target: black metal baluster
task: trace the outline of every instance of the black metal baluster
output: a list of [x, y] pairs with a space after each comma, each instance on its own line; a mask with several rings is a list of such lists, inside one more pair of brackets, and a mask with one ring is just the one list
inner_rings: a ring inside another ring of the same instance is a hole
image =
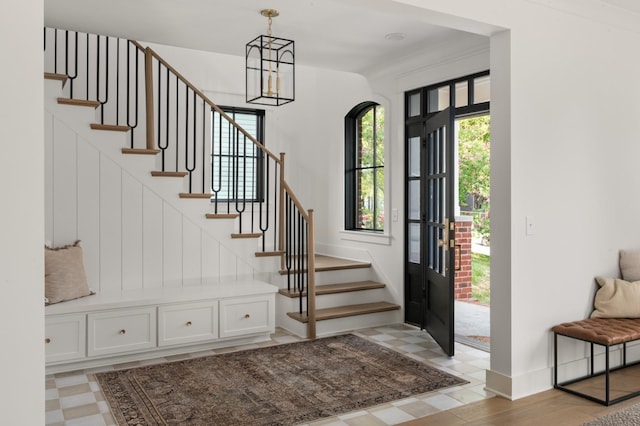
[[101, 56], [100, 53], [101, 49], [100, 36], [96, 36], [97, 53], [96, 54], [96, 100], [101, 104], [100, 120], [101, 124], [104, 124], [104, 106], [108, 100], [109, 80], [109, 37], [105, 37], [105, 76], [104, 80], [105, 90], [105, 96], [104, 100], [101, 100], [100, 95], [101, 70], [100, 63]]
[[309, 275], [313, 272], [309, 270], [309, 252], [308, 247], [309, 239], [308, 241], [309, 233], [309, 224], [305, 219], [303, 229], [304, 229], [303, 242], [304, 253], [305, 265], [305, 276], [304, 274], [305, 283], [303, 284], [307, 290], [307, 296], [306, 300], [307, 304], [306, 309], [307, 307], [307, 315], [309, 315]]
[[115, 69], [116, 73], [116, 92], [115, 109], [116, 125], [119, 125], [120, 122], [119, 117], [120, 92], [120, 45], [121, 43], [119, 38], [116, 38], [116, 65]]
[[[192, 140], [192, 164], [190, 164], [189, 157], [190, 157], [189, 152], [188, 127], [188, 108], [187, 110], [186, 131], [186, 135], [187, 139], [185, 142], [185, 168], [189, 174], [188, 179], [188, 192], [192, 194], [192, 180], [193, 176], [192, 174], [196, 167], [197, 137], [196, 131], [197, 127], [196, 102], [196, 93], [192, 91], [193, 122], [192, 125], [193, 129]], [[188, 97], [187, 102], [188, 104]]]
[[127, 118], [126, 122], [131, 130], [131, 140], [130, 144], [131, 148], [134, 148], [134, 132], [138, 125], [139, 103], [139, 80], [140, 82], [139, 63], [140, 53], [138, 48], [134, 45], [135, 71], [135, 84], [134, 107], [134, 113], [135, 121], [133, 124], [130, 120], [131, 116], [130, 112], [131, 106], [130, 72], [130, 51], [131, 41], [127, 41], [127, 75], [126, 94], [127, 104], [126, 111]]
[[[202, 186], [202, 193], [205, 193], [206, 189], [206, 184], [205, 186], [206, 180], [205, 178], [206, 174], [206, 163], [205, 165], [206, 157], [206, 121], [207, 105], [204, 99], [202, 99], [202, 145], [201, 160], [202, 162], [201, 166]], [[211, 114], [209, 114], [210, 120], [212, 119]]]
[[176, 107], [175, 111], [176, 117], [175, 142], [175, 169], [178, 170], [178, 164], [179, 158], [178, 160], [179, 144], [179, 116], [180, 118], [179, 105], [180, 100], [179, 97], [179, 86], [180, 84], [178, 76], [176, 74]]
[[75, 33], [75, 40], [74, 59], [75, 57], [74, 66], [74, 74], [72, 75], [69, 71], [69, 31], [65, 31], [65, 73], [70, 81], [69, 88], [70, 86], [70, 98], [73, 99], [73, 84], [78, 75], [78, 32]]
[[[266, 232], [269, 228], [269, 195], [270, 191], [267, 190], [265, 199], [261, 203], [258, 199], [259, 213], [259, 230], [263, 233], [262, 244], [262, 252], [266, 251]], [[269, 177], [269, 160], [268, 156], [265, 161], [263, 156], [262, 162], [266, 161], [266, 164], [264, 172], [264, 176], [263, 183], [264, 181], [268, 187]], [[266, 205], [266, 210], [264, 215], [265, 219], [265, 223], [263, 226], [263, 206]], [[259, 195], [256, 187], [256, 200]], [[256, 184], [260, 180], [256, 178], [255, 180]], [[256, 169], [261, 170], [261, 167]]]
[[295, 233], [297, 242], [296, 253], [297, 270], [296, 277], [296, 281], [299, 294], [299, 305], [300, 315], [303, 311], [303, 292], [304, 292], [302, 276], [303, 272], [302, 259], [302, 248], [300, 227], [302, 218], [300, 213], [296, 208], [296, 229]]
[[[214, 213], [218, 214], [218, 207], [219, 195], [222, 188], [222, 121], [222, 117], [217, 113], [213, 113], [213, 117], [214, 123], [211, 134], [212, 142], [212, 152], [213, 160], [218, 162], [217, 182], [214, 167], [211, 168], [211, 190], [214, 194]], [[218, 129], [218, 139], [215, 138], [216, 117], [217, 117]], [[216, 146], [216, 140], [217, 142], [218, 155], [216, 160], [215, 154]]]
[[290, 293], [292, 287], [291, 276], [292, 257], [291, 256], [291, 243], [292, 239], [291, 235], [292, 231], [291, 222], [291, 201], [287, 193], [285, 193], [285, 226], [286, 230], [285, 237], [285, 268], [287, 272], [287, 288]]

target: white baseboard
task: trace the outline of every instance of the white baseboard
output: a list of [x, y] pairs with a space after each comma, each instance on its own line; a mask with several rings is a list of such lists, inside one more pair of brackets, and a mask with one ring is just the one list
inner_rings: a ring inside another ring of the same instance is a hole
[[496, 371], [490, 370], [486, 370], [486, 380], [485, 389], [495, 394], [511, 400], [515, 400], [548, 390], [553, 387], [552, 376], [552, 368], [545, 368], [517, 376], [508, 376]]

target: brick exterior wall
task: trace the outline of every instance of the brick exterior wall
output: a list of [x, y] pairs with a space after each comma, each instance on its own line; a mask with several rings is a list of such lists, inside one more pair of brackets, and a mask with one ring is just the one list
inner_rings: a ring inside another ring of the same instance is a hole
[[464, 300], [471, 299], [472, 287], [471, 281], [472, 275], [472, 265], [471, 261], [472, 245], [472, 217], [464, 216], [456, 217], [455, 228], [455, 275], [454, 294], [456, 300]]

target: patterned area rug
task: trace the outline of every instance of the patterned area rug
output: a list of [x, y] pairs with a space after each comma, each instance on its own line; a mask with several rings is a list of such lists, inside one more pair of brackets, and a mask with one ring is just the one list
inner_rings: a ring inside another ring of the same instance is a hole
[[396, 352], [351, 334], [223, 354], [131, 369], [95, 374], [118, 425], [295, 425], [451, 386], [468, 383], [462, 379], [423, 364]]
[[640, 425], [640, 404], [636, 404], [628, 408], [608, 414], [595, 420], [585, 423], [581, 426], [609, 426], [632, 425]]

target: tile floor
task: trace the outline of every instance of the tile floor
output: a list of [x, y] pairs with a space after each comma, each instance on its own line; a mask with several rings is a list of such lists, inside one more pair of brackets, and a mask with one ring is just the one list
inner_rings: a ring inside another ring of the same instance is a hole
[[[484, 390], [485, 370], [489, 368], [489, 353], [456, 343], [456, 356], [449, 359], [427, 333], [410, 326], [399, 325], [373, 328], [361, 330], [353, 333], [387, 347], [392, 348], [410, 357], [466, 379], [468, 384], [419, 395], [370, 408], [312, 422], [309, 426], [360, 426], [393, 425], [494, 396]], [[256, 347], [293, 342], [301, 339], [278, 329], [272, 336], [271, 341], [256, 345], [247, 345], [137, 362], [79, 371], [51, 374], [46, 377], [46, 424], [60, 426], [95, 426], [116, 424], [93, 373], [101, 371], [139, 366]]]

